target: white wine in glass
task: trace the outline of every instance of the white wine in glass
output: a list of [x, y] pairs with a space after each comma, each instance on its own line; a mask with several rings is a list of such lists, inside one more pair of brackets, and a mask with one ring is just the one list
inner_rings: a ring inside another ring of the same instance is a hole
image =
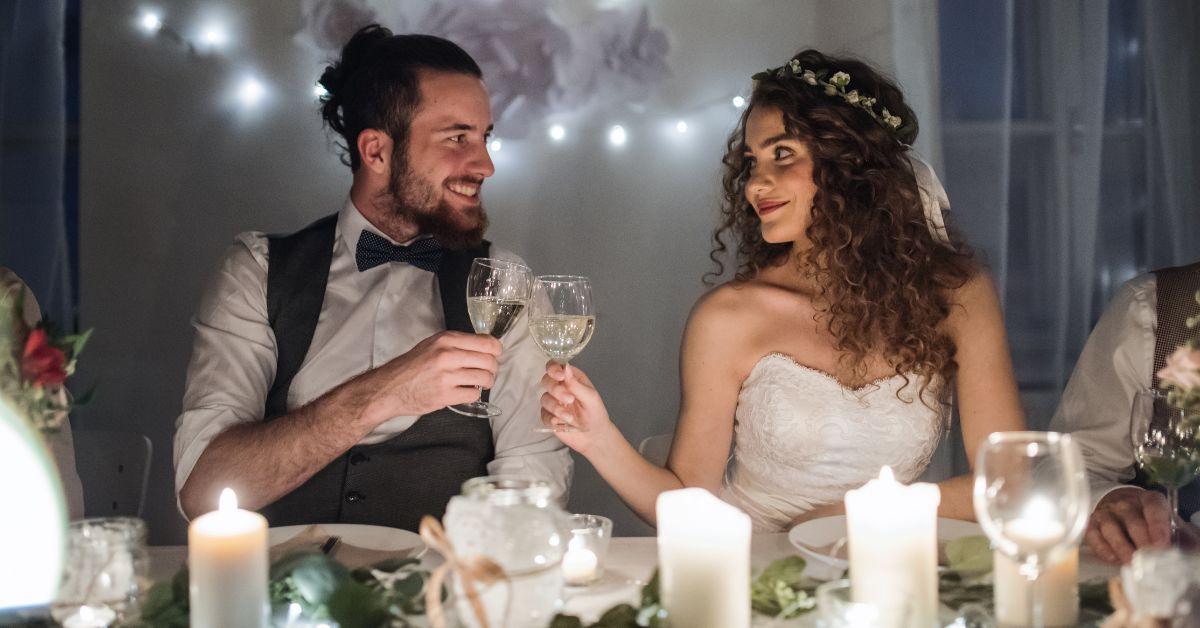
[[[582, 351], [592, 337], [595, 327], [595, 313], [590, 280], [586, 276], [548, 275], [535, 278], [530, 307], [530, 332], [535, 342], [547, 357], [568, 368], [567, 374], [569, 378], [569, 361]], [[582, 431], [581, 427], [573, 425], [565, 425], [554, 428], [538, 427], [536, 431], [558, 431], [563, 432]]]
[[[476, 333], [490, 335], [499, 340], [515, 325], [529, 300], [532, 286], [532, 271], [526, 266], [515, 262], [490, 258], [476, 258], [472, 263], [467, 282], [466, 293], [468, 314]], [[448, 406], [452, 411], [468, 416], [482, 418], [499, 417], [503, 413], [499, 407], [482, 400], [482, 387], [480, 387], [480, 399], [474, 402]]]
[[1172, 544], [1178, 543], [1178, 526], [1176, 519], [1179, 512], [1179, 489], [1191, 482], [1200, 472], [1200, 450], [1197, 446], [1197, 432], [1195, 427], [1189, 423], [1185, 412], [1169, 403], [1166, 392], [1150, 389], [1136, 391], [1131, 412], [1131, 436], [1136, 462], [1150, 482], [1163, 488], [1166, 492], [1169, 508], [1172, 513], [1170, 530]]

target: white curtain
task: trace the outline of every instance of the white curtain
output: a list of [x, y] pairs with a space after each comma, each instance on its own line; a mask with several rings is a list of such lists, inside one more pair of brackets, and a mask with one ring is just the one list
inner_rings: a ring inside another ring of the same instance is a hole
[[[897, 75], [922, 117], [923, 152], [941, 160], [956, 224], [995, 277], [1004, 305], [1017, 374], [1031, 429], [1045, 428], [1088, 333], [1118, 285], [1138, 273], [1200, 258], [1200, 207], [1197, 196], [1200, 173], [1200, 55], [1194, 34], [1200, 29], [1200, 7], [1188, 0], [1147, 0], [1143, 2], [1001, 0], [958, 0], [938, 3], [904, 0], [893, 13]], [[957, 432], [931, 468], [931, 478], [967, 470]], [[933, 112], [937, 125], [925, 123]], [[936, 94], [931, 103], [920, 94]]]
[[51, 319], [70, 325], [74, 318], [63, 196], [65, 133], [64, 5], [63, 0], [0, 0], [0, 266], [10, 267], [32, 287], [40, 303]]

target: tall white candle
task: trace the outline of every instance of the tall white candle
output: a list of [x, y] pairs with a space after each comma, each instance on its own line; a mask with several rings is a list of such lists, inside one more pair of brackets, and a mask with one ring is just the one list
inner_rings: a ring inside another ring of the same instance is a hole
[[937, 549], [937, 508], [940, 502], [940, 491], [935, 484], [920, 483], [906, 486], [896, 482], [890, 468], [883, 467], [879, 477], [858, 489], [848, 491], [845, 498], [849, 547], [851, 591], [853, 601], [876, 606], [884, 626], [928, 628], [936, 623], [938, 604]]
[[[1044, 566], [1035, 585], [1041, 594], [1043, 625], [1052, 627], [1076, 625], [1078, 618], [1078, 548], [1074, 547], [1065, 555]], [[1034, 553], [1044, 552], [1061, 542], [1067, 532], [1066, 528], [1057, 518], [1057, 512], [1047, 496], [1031, 500], [1019, 517], [1004, 524], [1004, 534], [1023, 551]], [[1032, 624], [1028, 579], [1020, 573], [1018, 561], [995, 551], [994, 570], [994, 594], [996, 619], [999, 626], [1022, 626]]]
[[235, 494], [228, 488], [221, 493], [218, 510], [198, 517], [189, 525], [188, 542], [190, 625], [194, 628], [261, 628], [267, 625], [270, 611], [268, 597], [268, 536], [266, 519], [257, 513], [238, 509]]
[[672, 625], [693, 628], [747, 628], [750, 624], [750, 550], [751, 522], [746, 514], [699, 487], [661, 493], [656, 502], [657, 534], [661, 598]]

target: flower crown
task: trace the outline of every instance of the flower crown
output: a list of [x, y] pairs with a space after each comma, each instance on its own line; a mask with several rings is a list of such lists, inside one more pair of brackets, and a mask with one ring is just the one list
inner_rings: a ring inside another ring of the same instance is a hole
[[799, 59], [793, 59], [783, 66], [754, 74], [751, 79], [756, 81], [774, 77], [779, 79], [790, 78], [797, 79], [811, 86], [823, 88], [825, 95], [838, 97], [850, 105], [864, 111], [887, 129], [900, 137], [910, 128], [900, 117], [894, 115], [885, 107], [878, 112], [874, 108], [877, 102], [876, 98], [862, 95], [856, 90], [846, 90], [852, 78], [846, 72], [838, 71], [826, 81], [828, 70], [806, 70], [802, 68]]

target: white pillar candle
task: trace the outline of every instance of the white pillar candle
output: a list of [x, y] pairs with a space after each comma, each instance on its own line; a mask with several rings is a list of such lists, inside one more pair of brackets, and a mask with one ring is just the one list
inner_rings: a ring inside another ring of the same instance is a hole
[[198, 517], [189, 525], [188, 542], [190, 625], [194, 628], [261, 628], [267, 625], [270, 610], [268, 598], [268, 536], [266, 519], [257, 513], [238, 509], [234, 492], [227, 488], [221, 494], [218, 510]]
[[750, 624], [750, 550], [751, 522], [746, 514], [699, 487], [660, 493], [656, 503], [657, 533], [661, 598], [672, 625], [693, 628], [747, 628]]
[[[1079, 607], [1078, 588], [1078, 548], [1073, 548], [1067, 555], [1047, 566], [1039, 577], [1035, 586], [1040, 590], [1042, 602], [1042, 616], [1044, 625], [1048, 627], [1058, 627], [1075, 626], [1078, 622]], [[1019, 563], [997, 551], [994, 556], [994, 588], [995, 616], [999, 626], [1031, 626], [1028, 580], [1019, 572]]]
[[[1078, 548], [1074, 547], [1065, 555], [1044, 566], [1036, 585], [1041, 592], [1042, 606], [1042, 623], [1046, 626], [1075, 626], [1078, 618]], [[1004, 536], [1011, 541], [1023, 552], [1038, 553], [1046, 551], [1061, 542], [1067, 531], [1064, 525], [1059, 521], [1053, 504], [1045, 496], [1031, 500], [1019, 517], [1004, 524]], [[1000, 626], [1020, 626], [1032, 624], [1028, 580], [1020, 571], [1019, 562], [996, 551], [994, 563], [994, 581], [995, 615]]]
[[940, 491], [935, 484], [921, 483], [906, 486], [896, 482], [890, 468], [885, 466], [878, 477], [858, 489], [848, 491], [845, 498], [849, 551], [851, 594], [853, 602], [872, 604], [880, 612], [881, 625], [927, 628], [936, 624], [938, 605], [937, 549], [937, 508], [940, 502]]

